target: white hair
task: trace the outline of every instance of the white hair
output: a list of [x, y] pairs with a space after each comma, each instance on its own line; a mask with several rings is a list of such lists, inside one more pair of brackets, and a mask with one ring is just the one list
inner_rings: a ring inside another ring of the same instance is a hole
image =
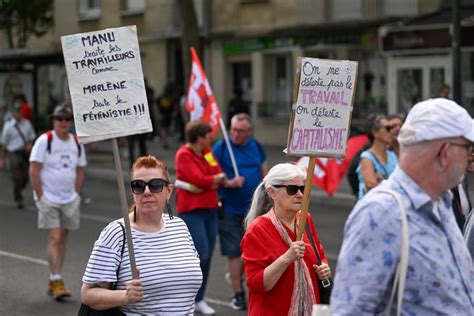
[[248, 228], [251, 223], [259, 216], [265, 214], [273, 205], [273, 201], [268, 197], [267, 190], [269, 187], [273, 187], [273, 185], [279, 185], [298, 176], [306, 177], [306, 173], [293, 163], [280, 163], [271, 168], [263, 180], [258, 186], [254, 192], [250, 208], [245, 219], [245, 227]]

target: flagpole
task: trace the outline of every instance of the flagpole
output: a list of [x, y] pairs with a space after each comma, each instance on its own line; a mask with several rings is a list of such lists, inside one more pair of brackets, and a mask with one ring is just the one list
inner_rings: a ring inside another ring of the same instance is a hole
[[307, 174], [305, 182], [305, 189], [303, 195], [303, 200], [301, 212], [299, 220], [297, 235], [296, 241], [302, 240], [303, 232], [304, 234], [306, 224], [306, 220], [309, 204], [311, 190], [313, 179], [315, 164], [315, 156], [310, 156], [307, 170]]
[[219, 117], [219, 121], [222, 132], [224, 136], [224, 140], [228, 148], [231, 161], [234, 171], [235, 176], [237, 177], [240, 175], [239, 174], [235, 158], [230, 142], [226, 129], [225, 125], [222, 119], [222, 117]]

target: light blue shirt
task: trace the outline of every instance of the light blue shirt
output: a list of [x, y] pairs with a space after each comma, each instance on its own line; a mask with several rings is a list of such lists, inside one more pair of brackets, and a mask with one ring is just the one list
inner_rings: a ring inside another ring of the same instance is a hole
[[[356, 204], [345, 225], [344, 240], [338, 260], [331, 301], [331, 315], [370, 315], [383, 314], [391, 293], [396, 266], [399, 260], [400, 252], [401, 216], [395, 201], [389, 194], [376, 193], [379, 188], [390, 188], [399, 194], [404, 204], [408, 218], [409, 232], [409, 261], [402, 311], [402, 315], [474, 315], [474, 297], [473, 293], [474, 273], [471, 258], [455, 220], [451, 206], [451, 195], [447, 192], [434, 203], [428, 195], [410, 178], [398, 166], [391, 176]], [[397, 302], [390, 313], [394, 314]]]
[[[360, 157], [368, 159], [372, 162], [374, 166], [375, 172], [381, 175], [386, 180], [395, 169], [397, 165], [398, 161], [396, 154], [390, 150], [386, 150], [387, 155], [387, 159], [386, 163], [382, 165], [372, 152], [368, 150], [362, 152]], [[364, 181], [361, 172], [361, 167], [360, 163], [356, 170], [358, 177], [359, 182], [359, 186], [358, 199], [360, 199], [367, 193], [364, 190]]]

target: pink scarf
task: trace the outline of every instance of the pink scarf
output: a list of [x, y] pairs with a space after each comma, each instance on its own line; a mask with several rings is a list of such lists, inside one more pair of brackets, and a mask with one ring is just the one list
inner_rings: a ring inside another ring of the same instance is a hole
[[[290, 306], [288, 313], [288, 315], [295, 316], [310, 316], [312, 313], [312, 307], [315, 302], [315, 296], [311, 278], [308, 268], [303, 259], [295, 261], [294, 268], [294, 283]], [[292, 242], [286, 230], [280, 220], [276, 216], [274, 209], [273, 208], [265, 215], [270, 219], [280, 235], [289, 247]]]

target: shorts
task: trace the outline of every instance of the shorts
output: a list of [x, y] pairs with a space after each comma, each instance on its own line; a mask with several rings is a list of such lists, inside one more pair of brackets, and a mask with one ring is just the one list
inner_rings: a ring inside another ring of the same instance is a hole
[[38, 229], [46, 229], [61, 228], [69, 230], [75, 230], [79, 229], [80, 219], [80, 201], [81, 199], [79, 195], [70, 203], [66, 204], [59, 204], [50, 201], [43, 196], [35, 202], [38, 209]]
[[224, 212], [223, 217], [219, 221], [219, 240], [221, 247], [221, 255], [229, 257], [241, 257], [241, 251], [240, 244], [244, 234], [244, 223], [245, 215], [239, 215], [227, 213]]

